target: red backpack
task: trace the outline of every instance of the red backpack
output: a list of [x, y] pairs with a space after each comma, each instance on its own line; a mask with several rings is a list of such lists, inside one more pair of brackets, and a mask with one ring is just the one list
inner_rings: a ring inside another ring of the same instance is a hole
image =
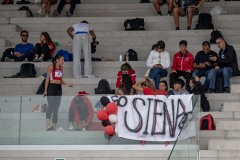
[[209, 115], [203, 116], [200, 120], [200, 130], [216, 130], [216, 126], [215, 125], [214, 120], [211, 114], [207, 114]]
[[0, 4], [4, 5], [9, 4], [13, 4], [13, 0], [5, 0]]

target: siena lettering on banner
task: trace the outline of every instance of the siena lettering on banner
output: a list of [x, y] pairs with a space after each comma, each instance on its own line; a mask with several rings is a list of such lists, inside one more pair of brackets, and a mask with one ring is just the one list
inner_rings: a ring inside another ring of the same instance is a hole
[[[185, 139], [196, 135], [195, 125], [195, 121], [188, 117], [193, 117], [192, 112], [193, 109], [192, 104], [192, 95], [176, 95], [167, 97], [158, 95], [157, 96], [135, 95], [130, 96], [109, 96], [110, 99], [118, 105], [118, 111], [117, 115], [118, 119], [118, 123], [116, 125], [116, 131], [119, 137], [135, 140], [156, 141], [175, 141], [177, 138], [181, 130], [183, 129], [183, 132], [181, 132], [181, 139]], [[189, 122], [184, 125], [185, 121]], [[188, 118], [188, 120], [185, 119]]]

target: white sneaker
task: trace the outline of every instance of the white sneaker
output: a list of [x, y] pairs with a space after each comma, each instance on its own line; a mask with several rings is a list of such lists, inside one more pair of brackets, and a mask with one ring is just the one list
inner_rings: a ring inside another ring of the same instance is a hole
[[83, 75], [82, 78], [94, 78], [99, 77], [97, 75], [93, 74], [91, 75]]
[[56, 130], [59, 131], [63, 131], [65, 130], [61, 127], [60, 127]]
[[37, 62], [38, 61], [38, 57], [34, 57], [36, 58], [32, 61], [34, 62]]
[[70, 126], [69, 129], [69, 131], [73, 131], [73, 126]]
[[77, 75], [73, 76], [73, 78], [81, 78], [81, 76], [80, 75]]
[[42, 16], [43, 14], [42, 13], [42, 9], [39, 9], [37, 12], [38, 14]]
[[8, 57], [6, 57], [5, 60], [5, 62], [14, 62], [14, 59], [12, 59]]

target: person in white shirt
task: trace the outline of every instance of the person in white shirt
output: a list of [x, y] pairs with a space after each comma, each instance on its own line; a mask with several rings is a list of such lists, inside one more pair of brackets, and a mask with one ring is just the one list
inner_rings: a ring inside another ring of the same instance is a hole
[[161, 77], [166, 77], [168, 73], [167, 70], [170, 66], [170, 56], [168, 52], [166, 51], [165, 50], [165, 44], [161, 39], [157, 44], [153, 45], [153, 48], [149, 55], [147, 60], [146, 65], [149, 69], [151, 69], [149, 74], [149, 78], [153, 79], [155, 82], [155, 87], [158, 88], [159, 88], [159, 84], [161, 79]]
[[91, 43], [89, 37], [89, 33], [92, 37], [92, 41], [95, 42], [96, 40], [96, 36], [92, 28], [88, 23], [87, 21], [83, 21], [79, 23], [73, 25], [67, 29], [67, 32], [69, 35], [73, 40], [73, 77], [75, 78], [79, 78], [81, 75], [81, 61], [80, 63], [81, 55], [81, 51], [83, 50], [85, 64], [84, 62], [84, 75], [81, 77], [86, 78], [93, 78], [97, 76], [95, 75], [92, 74], [92, 69], [91, 50]]

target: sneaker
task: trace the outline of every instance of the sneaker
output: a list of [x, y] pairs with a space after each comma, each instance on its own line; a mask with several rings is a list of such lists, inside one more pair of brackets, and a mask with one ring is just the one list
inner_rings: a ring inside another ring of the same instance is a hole
[[28, 59], [26, 58], [22, 61], [24, 62], [28, 62]]
[[34, 62], [37, 62], [38, 61], [38, 57], [34, 57], [36, 58], [32, 61]]
[[56, 10], [54, 10], [53, 15], [54, 17], [58, 17], [59, 15], [58, 11]]
[[40, 10], [36, 11], [38, 14], [42, 16], [43, 14], [42, 13], [42, 9], [38, 9]]
[[39, 57], [38, 62], [42, 62], [43, 60], [44, 59], [40, 58]]
[[213, 89], [207, 89], [209, 90], [205, 93], [215, 93]]
[[167, 14], [167, 16], [171, 16], [171, 14]]
[[225, 87], [224, 89], [224, 93], [230, 93], [230, 91], [229, 87]]
[[66, 17], [71, 17], [72, 15], [68, 10], [66, 13]]
[[45, 17], [48, 18], [50, 16], [47, 14], [45, 14]]
[[73, 76], [73, 78], [81, 78], [81, 76], [80, 75], [77, 75]]
[[99, 77], [97, 75], [93, 74], [91, 75], [83, 75], [82, 78], [94, 78]]
[[14, 59], [8, 58], [10, 57], [5, 57], [5, 62], [14, 62]]
[[63, 131], [65, 130], [61, 127], [60, 127], [56, 130], [59, 131]]
[[69, 131], [73, 131], [73, 126], [70, 126], [69, 129]]

